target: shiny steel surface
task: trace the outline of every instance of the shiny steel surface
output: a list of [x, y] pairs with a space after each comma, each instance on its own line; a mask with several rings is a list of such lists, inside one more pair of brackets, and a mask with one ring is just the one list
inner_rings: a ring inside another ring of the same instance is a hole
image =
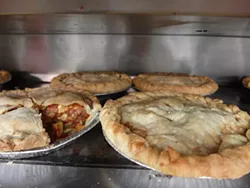
[[96, 113], [90, 121], [85, 124], [86, 128], [79, 132], [69, 136], [64, 139], [59, 140], [54, 143], [49, 145], [49, 146], [41, 148], [29, 150], [20, 151], [8, 152], [0, 152], [0, 158], [4, 159], [12, 159], [10, 160], [17, 159], [22, 159], [36, 157], [46, 155], [50, 153], [58, 150], [64, 147], [65, 147], [84, 134], [89, 131], [95, 126], [99, 123], [99, 113]]
[[248, 61], [250, 57], [248, 50], [250, 43], [249, 19], [245, 18], [235, 18], [195, 16], [126, 15], [82, 14], [59, 14], [57, 15], [46, 15], [0, 16], [0, 67], [13, 71], [24, 71], [42, 77], [43, 81], [49, 81], [51, 77], [43, 77], [49, 73], [48, 76], [55, 75], [65, 72], [107, 70], [115, 70], [133, 74], [158, 71], [177, 72], [210, 76], [220, 83], [224, 84], [250, 74], [250, 65]]
[[0, 67], [12, 71], [21, 71], [30, 72], [33, 74], [44, 74], [48, 73], [55, 74], [66, 72], [83, 71], [114, 70], [132, 74], [136, 74], [144, 72], [164, 71], [169, 72], [178, 72], [210, 76], [220, 83], [226, 82], [229, 80], [239, 79], [243, 76], [250, 74], [250, 63], [249, 65], [250, 54], [248, 50], [250, 46], [250, 38], [224, 37], [192, 36], [183, 36], [153, 35], [149, 36], [125, 35], [77, 35], [59, 34], [57, 35], [0, 35]]
[[153, 13], [174, 14], [194, 14], [217, 15], [221, 15], [250, 16], [250, 11], [249, 9], [250, 3], [248, 0], [222, 0], [218, 1], [214, 0], [191, 0], [187, 1], [181, 0], [153, 0], [136, 0], [138, 1], [130, 0], [123, 1], [121, 0], [56, 0], [51, 1], [47, 0], [1, 0], [0, 13], [3, 14], [16, 14], [45, 13], [66, 12], [89, 13], [97, 12], [112, 13], [122, 12], [129, 13], [142, 13], [146, 14]]
[[54, 188], [67, 188], [69, 187], [80, 188], [84, 187], [89, 188], [130, 188], [134, 187], [139, 188], [179, 188], [212, 188], [248, 188], [250, 184], [250, 180], [249, 175], [245, 176], [240, 179], [231, 181], [227, 180], [204, 179], [169, 177], [158, 174], [153, 171], [142, 169], [131, 169], [111, 168], [89, 167], [68, 167], [62, 166], [40, 165], [2, 163], [0, 166], [0, 177], [1, 187], [21, 188], [19, 187], [45, 188], [49, 187]]
[[37, 15], [16, 15], [0, 16], [0, 33], [3, 34], [110, 34], [154, 34], [161, 35], [165, 34], [172, 35], [200, 35], [233, 36], [250, 36], [249, 25], [250, 18], [219, 17], [205, 16], [181, 16], [147, 15], [123, 14], [47, 14], [39, 14]]

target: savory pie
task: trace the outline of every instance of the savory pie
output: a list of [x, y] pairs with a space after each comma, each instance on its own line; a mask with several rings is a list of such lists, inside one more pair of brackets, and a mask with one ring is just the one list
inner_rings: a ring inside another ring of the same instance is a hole
[[95, 94], [105, 94], [119, 92], [127, 89], [131, 86], [132, 82], [130, 77], [127, 75], [123, 73], [113, 72], [80, 72], [76, 73], [67, 73], [59, 75], [51, 80], [51, 87], [53, 88], [66, 90], [71, 91], [77, 91], [81, 90], [88, 91]]
[[165, 174], [184, 177], [198, 177], [229, 178], [238, 178], [246, 174], [250, 171], [250, 147], [249, 143], [250, 135], [250, 116], [245, 112], [240, 110], [237, 106], [224, 104], [221, 100], [204, 97], [197, 95], [180, 94], [169, 92], [162, 92], [139, 92], [133, 93], [116, 100], [109, 100], [104, 106], [100, 114], [100, 119], [104, 133], [111, 144], [119, 151], [129, 158]]
[[245, 77], [242, 81], [243, 86], [249, 89], [250, 89], [250, 77]]
[[214, 93], [218, 88], [218, 86], [216, 82], [208, 77], [204, 76], [193, 76], [185, 74], [173, 73], [144, 73], [146, 74], [141, 74], [137, 76], [133, 79], [133, 83], [137, 89], [141, 90], [142, 91], [156, 91], [160, 90], [165, 91], [170, 91], [174, 92], [190, 94], [207, 95]]
[[0, 70], [0, 84], [2, 84], [10, 80], [11, 79], [11, 75], [8, 71], [2, 70]]
[[53, 141], [58, 140], [56, 139], [64, 138], [76, 132], [80, 131], [84, 128], [86, 123], [96, 115], [99, 110], [100, 112], [101, 106], [97, 98], [88, 92], [71, 92], [58, 90], [54, 90], [50, 88], [42, 88], [30, 89], [26, 89], [30, 98], [33, 100], [36, 106], [42, 113], [42, 118], [44, 125]]
[[37, 148], [46, 146], [58, 139], [64, 138], [83, 129], [85, 125], [101, 108], [101, 107], [96, 97], [87, 92], [83, 93], [67, 92], [42, 87], [44, 88], [40, 88], [20, 90], [4, 91], [0, 93], [0, 151], [16, 151]]

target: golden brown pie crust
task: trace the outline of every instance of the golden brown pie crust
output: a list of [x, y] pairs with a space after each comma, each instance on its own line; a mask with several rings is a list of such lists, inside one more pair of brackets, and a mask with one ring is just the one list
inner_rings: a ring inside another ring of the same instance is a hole
[[0, 70], [0, 84], [2, 84], [10, 80], [11, 79], [11, 75], [8, 71], [2, 70]]
[[95, 94], [102, 94], [119, 92], [124, 90], [130, 87], [132, 83], [131, 78], [127, 75], [123, 73], [115, 72], [104, 72], [101, 71], [97, 72], [88, 72], [68, 73], [62, 74], [52, 79], [51, 83], [51, 87], [53, 88], [66, 90], [71, 91], [81, 90], [84, 91], [88, 91]]
[[207, 95], [214, 93], [218, 88], [218, 86], [216, 82], [208, 77], [204, 76], [193, 76], [185, 74], [175, 73], [165, 73], [161, 72], [163, 73], [149, 73], [141, 74], [137, 76], [133, 79], [133, 83], [137, 89], [141, 90], [142, 91], [155, 91], [159, 90], [166, 91], [170, 91], [174, 92], [190, 94]]
[[[13, 90], [0, 92], [0, 107], [5, 106], [13, 106], [14, 109], [22, 107], [30, 109], [33, 109], [39, 106], [39, 108], [48, 106], [52, 104], [69, 105], [75, 103], [82, 105], [89, 115], [87, 121], [91, 119], [95, 113], [101, 110], [101, 106], [97, 98], [88, 92], [70, 92], [52, 89], [48, 87], [43, 87], [39, 88], [27, 88], [24, 90]], [[29, 134], [27, 134], [24, 138], [20, 139], [13, 138], [9, 137], [0, 137], [0, 151], [16, 151], [25, 150], [47, 146], [50, 142], [50, 138], [44, 128], [43, 131], [38, 134], [35, 132], [33, 133], [31, 129]], [[1, 110], [1, 114], [5, 114], [5, 110]]]
[[242, 81], [243, 86], [246, 88], [250, 89], [250, 77], [245, 77]]
[[[194, 95], [179, 94], [168, 92], [135, 92], [116, 100], [109, 100], [104, 106], [100, 114], [100, 119], [104, 133], [112, 144], [121, 152], [130, 158], [137, 161], [165, 174], [184, 177], [210, 177], [222, 179], [225, 178], [229, 178], [233, 179], [238, 178], [246, 174], [250, 171], [250, 148], [249, 141], [244, 145], [223, 150], [203, 156], [197, 155], [183, 155], [179, 153], [174, 149], [170, 147], [166, 147], [166, 149], [162, 150], [149, 144], [149, 143], [142, 135], [138, 134], [129, 127], [122, 123], [121, 108], [130, 104], [141, 103], [147, 103], [147, 101], [158, 99], [163, 97], [180, 96], [191, 102], [197, 102], [210, 108], [230, 113], [235, 116], [237, 120], [243, 120], [247, 122], [248, 128], [250, 128], [249, 124], [250, 118], [248, 114], [240, 110], [237, 106], [223, 104], [222, 100], [208, 98], [200, 96]], [[246, 133], [246, 128], [240, 129], [242, 133]]]

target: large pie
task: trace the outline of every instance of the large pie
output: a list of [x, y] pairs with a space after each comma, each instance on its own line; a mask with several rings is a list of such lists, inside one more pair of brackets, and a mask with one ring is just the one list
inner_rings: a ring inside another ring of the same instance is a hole
[[43, 147], [48, 145], [59, 139], [64, 138], [74, 133], [82, 130], [90, 119], [101, 109], [98, 99], [88, 92], [82, 93], [61, 91], [45, 87], [40, 88], [19, 90], [4, 91], [0, 93], [0, 151], [17, 151]]
[[123, 73], [113, 72], [103, 72], [99, 71], [101, 72], [85, 72], [71, 73], [67, 73], [61, 74], [51, 80], [51, 87], [53, 88], [67, 90], [71, 91], [80, 90], [88, 91], [95, 94], [105, 94], [119, 92], [127, 89], [131, 86], [132, 82], [130, 77], [127, 75]]
[[158, 91], [156, 90], [169, 91], [189, 94], [208, 95], [214, 93], [218, 88], [218, 86], [216, 82], [210, 78], [205, 76], [199, 76], [176, 73], [166, 73], [163, 72], [159, 73], [149, 73], [141, 74], [137, 76], [133, 79], [133, 83], [137, 89], [141, 90], [142, 91]]
[[237, 106], [224, 104], [221, 100], [204, 97], [197, 95], [179, 94], [168, 92], [136, 92], [115, 100], [111, 100], [107, 101], [100, 114], [100, 119], [104, 133], [111, 144], [120, 152], [129, 158], [165, 174], [184, 177], [199, 177], [228, 178], [236, 179], [246, 174], [250, 171], [250, 147], [249, 143], [250, 135], [250, 116], [245, 112], [240, 110]]

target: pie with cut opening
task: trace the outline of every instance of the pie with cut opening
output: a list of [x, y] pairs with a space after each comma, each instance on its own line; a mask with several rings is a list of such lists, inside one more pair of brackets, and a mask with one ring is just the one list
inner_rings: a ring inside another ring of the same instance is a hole
[[162, 92], [140, 92], [132, 93], [116, 100], [110, 100], [106, 102], [100, 114], [100, 119], [103, 131], [110, 143], [120, 152], [129, 158], [165, 174], [184, 177], [211, 177], [220, 179], [227, 178], [233, 179], [238, 178], [250, 172], [250, 147], [249, 143], [250, 135], [250, 116], [245, 112], [240, 110], [237, 106], [224, 104], [221, 100], [204, 97], [198, 95], [180, 94], [169, 92]]
[[0, 93], [0, 151], [16, 151], [32, 149], [47, 146], [51, 143], [55, 142], [56, 140], [64, 138], [72, 134], [83, 130], [90, 119], [100, 111], [101, 107], [97, 98], [87, 92], [67, 92], [59, 90], [54, 90], [47, 87], [41, 87], [41, 88], [18, 90], [4, 91]]
[[67, 73], [61, 74], [51, 80], [51, 87], [54, 88], [66, 90], [70, 91], [81, 90], [88, 91], [95, 94], [106, 94], [111, 93], [120, 92], [127, 89], [131, 86], [132, 82], [130, 77], [124, 73], [99, 71], [100, 72], [87, 72]]
[[218, 86], [216, 82], [210, 78], [205, 76], [199, 76], [191, 75], [176, 73], [167, 73], [162, 72], [158, 73], [149, 73], [141, 74], [137, 76], [133, 79], [133, 83], [137, 89], [141, 90], [142, 91], [156, 91], [160, 90], [165, 91], [170, 91], [174, 92], [190, 94], [207, 95], [214, 93], [218, 88]]

